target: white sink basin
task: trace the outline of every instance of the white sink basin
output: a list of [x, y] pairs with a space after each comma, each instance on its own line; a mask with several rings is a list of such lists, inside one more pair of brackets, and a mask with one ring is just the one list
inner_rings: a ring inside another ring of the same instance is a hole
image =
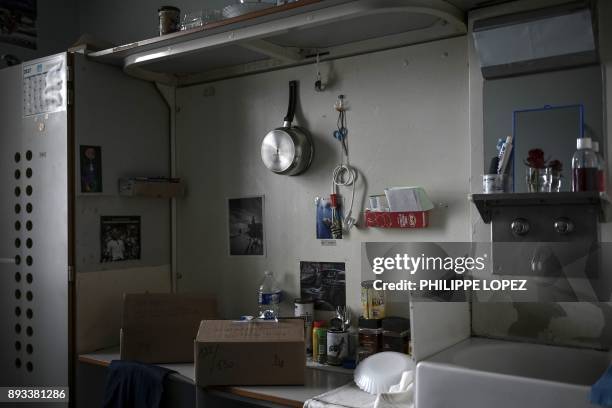
[[591, 408], [596, 406], [589, 402], [590, 387], [603, 373], [611, 362], [611, 353], [588, 350], [475, 338], [470, 338], [419, 363], [416, 370], [416, 408], [549, 408]]

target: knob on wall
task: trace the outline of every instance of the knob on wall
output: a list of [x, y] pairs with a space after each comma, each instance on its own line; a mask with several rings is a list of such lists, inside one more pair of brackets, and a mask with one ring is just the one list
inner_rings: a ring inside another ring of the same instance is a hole
[[554, 221], [554, 230], [558, 233], [562, 235], [565, 235], [571, 233], [574, 229], [574, 225], [572, 221], [567, 218], [560, 218]]
[[521, 236], [525, 235], [529, 232], [530, 228], [529, 222], [525, 219], [521, 218], [516, 218], [518, 219], [513, 220], [510, 226], [513, 234], [516, 235]]

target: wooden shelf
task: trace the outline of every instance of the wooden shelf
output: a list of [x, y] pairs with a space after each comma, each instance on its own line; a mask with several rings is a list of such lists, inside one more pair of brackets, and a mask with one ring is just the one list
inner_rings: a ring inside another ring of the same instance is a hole
[[558, 193], [507, 193], [485, 194], [472, 194], [468, 197], [476, 206], [482, 218], [485, 223], [491, 223], [492, 209], [503, 207], [534, 206], [569, 205], [584, 206], [598, 206], [600, 209], [600, 213], [602, 220], [604, 218], [605, 208], [609, 200], [606, 194], [595, 192], [560, 192]]
[[463, 12], [444, 0], [300, 0], [281, 6], [276, 6], [189, 30], [123, 45], [87, 54], [94, 61], [122, 66], [126, 73], [144, 79], [175, 86], [195, 84], [314, 62], [318, 53], [321, 60], [332, 59], [451, 37], [465, 34], [467, 30]]

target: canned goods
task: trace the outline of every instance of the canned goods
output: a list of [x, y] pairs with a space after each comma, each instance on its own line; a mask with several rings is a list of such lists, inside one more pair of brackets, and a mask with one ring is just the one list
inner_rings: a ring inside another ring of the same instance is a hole
[[312, 324], [314, 316], [314, 304], [313, 300], [309, 299], [294, 299], [294, 316], [303, 318], [305, 325], [305, 349], [306, 355], [313, 355], [312, 330]]
[[331, 365], [342, 365], [343, 361], [348, 357], [349, 341], [348, 335], [348, 331], [336, 330], [328, 330], [327, 333], [327, 363]]
[[312, 340], [313, 346], [313, 361], [320, 363], [325, 363], [327, 359], [327, 330], [325, 326], [327, 322], [323, 321], [315, 321], [313, 324]]
[[314, 301], [310, 299], [295, 299], [294, 304], [294, 317], [302, 317], [308, 323], [312, 323], [314, 316]]

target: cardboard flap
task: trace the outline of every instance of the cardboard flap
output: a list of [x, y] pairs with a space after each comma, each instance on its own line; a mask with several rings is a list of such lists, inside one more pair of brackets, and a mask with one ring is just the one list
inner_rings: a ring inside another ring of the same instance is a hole
[[153, 294], [145, 293], [143, 294], [125, 294], [123, 302], [122, 328], [127, 331], [138, 330], [145, 328], [155, 328], [162, 329], [176, 327], [194, 327], [194, 332], [199, 323], [203, 319], [213, 318], [217, 316], [217, 305], [215, 299], [197, 295], [164, 293]]
[[290, 319], [277, 322], [248, 322], [224, 320], [205, 320], [201, 322], [196, 341], [199, 342], [241, 342], [245, 343], [258, 342], [304, 342], [304, 325], [302, 319]]

